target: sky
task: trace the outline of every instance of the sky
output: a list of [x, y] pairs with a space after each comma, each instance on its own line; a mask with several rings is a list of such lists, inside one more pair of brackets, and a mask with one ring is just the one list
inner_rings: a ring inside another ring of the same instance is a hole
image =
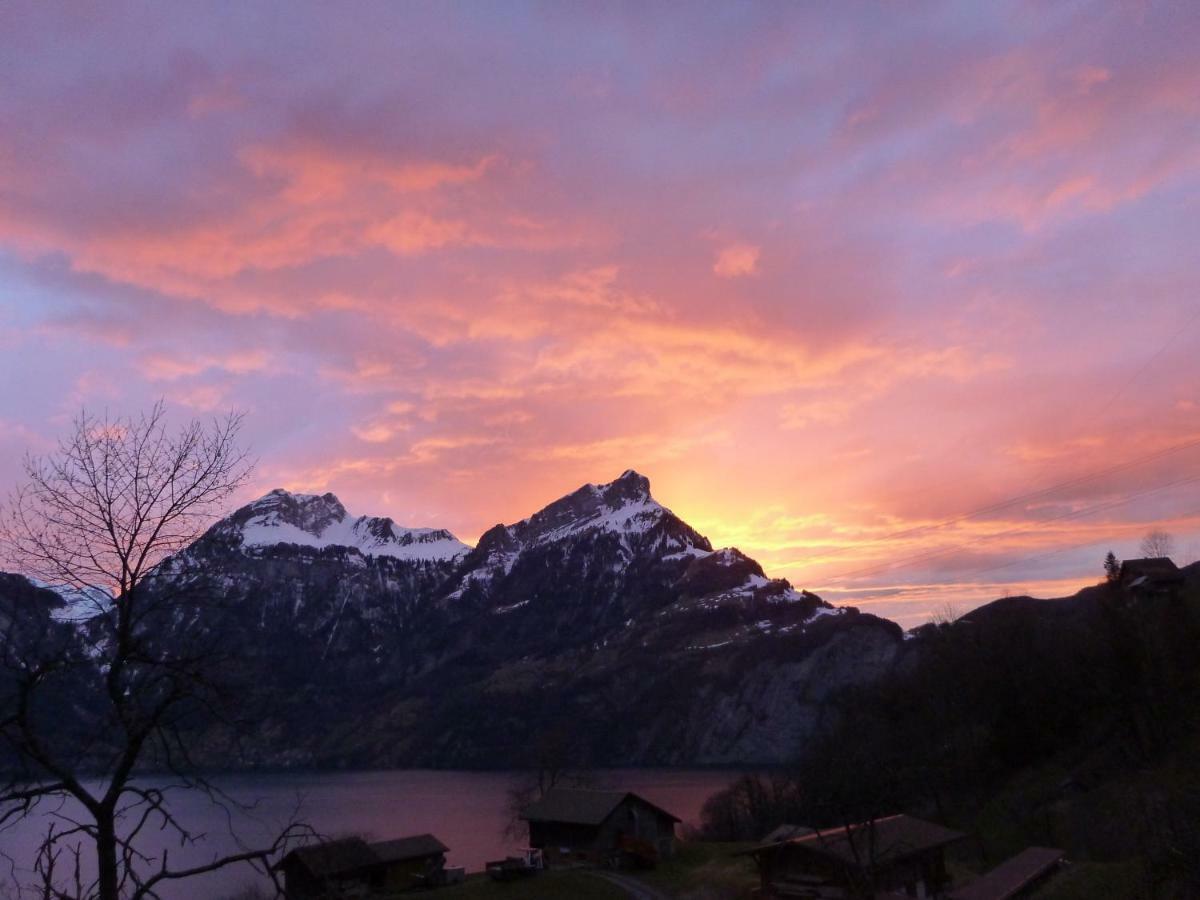
[[46, 452], [80, 409], [137, 412], [162, 397], [179, 420], [240, 409], [258, 466], [242, 500], [276, 487], [337, 494], [352, 512], [449, 529], [469, 543], [494, 523], [515, 521], [586, 482], [608, 482], [630, 467], [650, 477], [654, 496], [720, 546], [736, 546], [797, 586], [913, 626], [950, 606], [960, 612], [1005, 594], [1062, 596], [1099, 579], [1104, 551], [1135, 557], [1142, 534], [1159, 526], [1174, 535], [1180, 562], [1200, 557], [1200, 12], [1194, 2], [780, 3], [17, 3], [0, 4], [0, 488], [16, 484], [23, 452]]

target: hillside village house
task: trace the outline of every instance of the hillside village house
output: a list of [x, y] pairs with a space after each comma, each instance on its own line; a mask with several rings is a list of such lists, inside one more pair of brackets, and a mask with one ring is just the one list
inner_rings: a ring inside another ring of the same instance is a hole
[[767, 898], [812, 898], [816, 900], [839, 898], [899, 897], [944, 898], [949, 884], [944, 855], [946, 847], [964, 837], [962, 833], [911, 816], [897, 815], [843, 828], [827, 829], [762, 845], [746, 852], [755, 859], [761, 878], [761, 896]]
[[631, 792], [567, 789], [555, 788], [521, 812], [521, 816], [529, 825], [529, 846], [542, 850], [548, 862], [578, 861], [609, 865], [651, 865], [674, 854], [674, 830], [679, 818]]
[[1184, 576], [1170, 557], [1129, 559], [1122, 563], [1119, 572], [1119, 583], [1123, 589], [1133, 596], [1139, 598], [1157, 598], [1173, 599], [1179, 596], [1184, 584]]
[[370, 844], [358, 837], [320, 843], [292, 850], [275, 867], [284, 874], [287, 896], [296, 900], [315, 900], [333, 895], [341, 897], [367, 897], [373, 894], [439, 885], [444, 882], [446, 846], [433, 835], [424, 834]]

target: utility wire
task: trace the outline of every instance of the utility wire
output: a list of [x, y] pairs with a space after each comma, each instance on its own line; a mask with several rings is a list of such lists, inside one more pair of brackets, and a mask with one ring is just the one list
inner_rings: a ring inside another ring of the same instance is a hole
[[[1156, 459], [1200, 445], [1200, 439], [1180, 444], [1094, 473], [1054, 484], [1042, 489], [972, 510], [935, 523], [907, 528], [865, 541], [867, 546], [938, 530], [992, 512], [1000, 511], [1018, 503], [1040, 498], [1066, 488], [1078, 486], [1099, 478], [1103, 478]], [[1200, 306], [1180, 328], [1176, 329], [1140, 367], [1126, 380], [1118, 388], [1096, 412], [1094, 418], [1101, 418], [1114, 404], [1179, 338], [1200, 321]], [[839, 548], [826, 553], [824, 557], [839, 556], [862, 547], [862, 543]]]
[[1178, 339], [1200, 320], [1200, 307], [1197, 308], [1193, 315], [1179, 328], [1174, 331], [1168, 338], [1120, 387], [1109, 399], [1098, 415], [1102, 416], [1110, 409], [1119, 397], [1151, 367]]
[[874, 574], [957, 553], [965, 548], [1001, 538], [1036, 533], [1041, 527], [1059, 521], [1077, 518], [1123, 506], [1143, 497], [1166, 489], [1200, 481], [1200, 475], [1180, 479], [1140, 491], [1114, 501], [1106, 501], [1088, 506], [1040, 521], [1032, 525], [984, 536], [959, 543], [947, 548], [941, 548], [880, 565], [869, 566], [831, 576], [827, 581], [834, 583], [850, 578]]
[[[906, 528], [866, 541], [866, 546], [911, 537], [937, 530], [994, 512], [998, 512], [1018, 504], [1044, 498], [1067, 488], [1080, 486], [1158, 460], [1167, 456], [1200, 446], [1200, 437], [1093, 472], [1088, 475], [1075, 477], [1031, 492], [1000, 501], [930, 524]], [[865, 544], [861, 543], [834, 549], [823, 556], [827, 558], [841, 555], [861, 548]]]
[[[967, 570], [966, 574], [979, 574], [1007, 568], [1023, 563], [1038, 560], [1062, 553], [1084, 548], [1092, 545], [1095, 541], [1089, 541], [1077, 544], [1036, 555], [1024, 557], [983, 568], [972, 570]], [[1185, 517], [1200, 515], [1200, 506], [1182, 514]]]

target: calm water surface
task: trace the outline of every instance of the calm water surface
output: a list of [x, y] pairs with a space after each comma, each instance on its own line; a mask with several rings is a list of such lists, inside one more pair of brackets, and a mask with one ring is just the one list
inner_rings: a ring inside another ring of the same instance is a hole
[[[164, 833], [152, 833], [140, 846], [155, 857], [168, 849], [172, 868], [202, 863], [215, 856], [236, 851], [239, 839], [246, 846], [268, 841], [287, 820], [296, 816], [328, 835], [361, 834], [376, 841], [422, 832], [432, 832], [451, 848], [447, 863], [478, 871], [487, 860], [504, 856], [520, 843], [506, 837], [508, 791], [522, 778], [517, 773], [406, 770], [374, 772], [225, 776], [217, 782], [235, 800], [252, 808], [234, 813], [231, 820], [222, 809], [197, 794], [177, 794], [172, 808], [190, 829], [208, 835], [201, 847], [181, 848]], [[706, 798], [732, 781], [737, 773], [702, 770], [628, 770], [604, 770], [593, 775], [594, 787], [632, 789], [691, 823], [696, 821]], [[178, 884], [163, 892], [167, 900], [218, 900], [255, 881], [256, 875], [244, 866]], [[30, 865], [38, 839], [51, 820], [45, 812], [0, 834], [0, 849], [21, 864]], [[7, 864], [0, 871], [0, 885], [10, 886], [14, 877]]]

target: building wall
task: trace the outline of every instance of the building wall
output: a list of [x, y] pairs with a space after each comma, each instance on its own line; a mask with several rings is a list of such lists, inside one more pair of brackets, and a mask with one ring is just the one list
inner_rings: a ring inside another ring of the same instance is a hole
[[602, 826], [606, 847], [616, 847], [619, 839], [622, 835], [646, 842], [655, 848], [661, 858], [667, 858], [672, 855], [674, 847], [674, 822], [647, 804], [635, 799], [628, 799], [611, 814]]
[[598, 862], [601, 849], [600, 831], [598, 827], [556, 822], [530, 822], [530, 846], [542, 849], [546, 859], [552, 863], [570, 860]]
[[550, 862], [569, 859], [596, 862], [609, 862], [617, 851], [621, 836], [633, 838], [651, 845], [655, 848], [660, 858], [670, 858], [674, 848], [674, 822], [645, 803], [632, 799], [624, 801], [599, 827], [555, 822], [530, 822], [530, 846], [542, 849]]
[[384, 872], [381, 885], [387, 889], [401, 889], [411, 887], [418, 883], [425, 884], [440, 884], [445, 865], [445, 854], [435, 856], [389, 863]]
[[301, 900], [319, 897], [322, 890], [320, 883], [309, 875], [305, 867], [292, 860], [284, 862], [283, 869], [285, 886], [289, 896]]

